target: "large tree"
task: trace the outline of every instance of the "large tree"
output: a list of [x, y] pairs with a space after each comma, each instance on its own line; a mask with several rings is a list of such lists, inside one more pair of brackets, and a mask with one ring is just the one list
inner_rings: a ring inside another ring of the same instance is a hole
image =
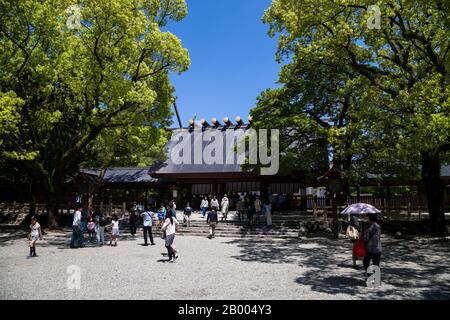
[[17, 119], [16, 126], [6, 129], [2, 121], [0, 152], [3, 159], [13, 162], [27, 172], [34, 185], [46, 193], [50, 226], [56, 226], [55, 215], [58, 211], [62, 187], [67, 177], [75, 172], [96, 140], [109, 130], [119, 129], [127, 131], [131, 127], [144, 125], [159, 129], [170, 117], [170, 102], [173, 89], [169, 83], [168, 72], [184, 72], [189, 66], [190, 62], [187, 50], [182, 47], [181, 42], [175, 35], [161, 30], [169, 20], [179, 21], [185, 17], [187, 12], [185, 0], [94, 0], [78, 1], [0, 0], [0, 83], [1, 103], [8, 106], [5, 117]]
[[[369, 84], [365, 87], [367, 97], [379, 104], [378, 111], [368, 115], [372, 120], [372, 126], [366, 127], [374, 137], [381, 132], [392, 139], [378, 142], [380, 149], [384, 149], [384, 154], [409, 155], [420, 159], [423, 181], [426, 189], [432, 234], [440, 236], [445, 235], [445, 218], [443, 204], [443, 187], [440, 177], [441, 162], [450, 149], [449, 63], [449, 19], [450, 3], [446, 1], [411, 0], [360, 1], [344, 0], [337, 1], [321, 0], [274, 0], [264, 16], [264, 21], [270, 25], [270, 35], [279, 34], [278, 60], [288, 56], [323, 58], [337, 66], [344, 64], [367, 80]], [[394, 136], [397, 141], [392, 144]]]

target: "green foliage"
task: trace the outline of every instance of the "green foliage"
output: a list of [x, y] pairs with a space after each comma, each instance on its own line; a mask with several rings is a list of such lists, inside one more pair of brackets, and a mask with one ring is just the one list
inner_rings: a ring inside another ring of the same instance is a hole
[[[42, 182], [45, 189], [51, 194], [55, 193], [67, 176], [75, 172], [88, 155], [96, 154], [101, 160], [106, 153], [122, 148], [118, 144], [133, 146], [128, 155], [133, 163], [141, 164], [148, 163], [162, 145], [161, 128], [169, 123], [173, 89], [169, 81], [168, 72], [184, 72], [190, 65], [189, 54], [175, 35], [161, 30], [170, 20], [179, 21], [187, 14], [185, 0], [89, 0], [83, 1], [55, 0], [51, 1], [25, 0], [18, 1], [0, 0], [0, 142], [0, 151], [3, 158], [14, 162], [28, 172], [30, 176]], [[79, 5], [82, 27], [74, 29], [66, 23], [69, 17], [67, 9], [72, 5]], [[141, 155], [136, 154], [139, 148], [149, 148]]]
[[[264, 21], [270, 25], [270, 35], [279, 34], [278, 60], [291, 56], [303, 58], [309, 58], [330, 61], [337, 66], [346, 65], [369, 82], [370, 86], [365, 86], [367, 101], [376, 101], [380, 110], [371, 115], [374, 135], [382, 133], [385, 123], [393, 123], [389, 127], [396, 128], [397, 142], [395, 146], [398, 152], [404, 155], [417, 154], [421, 152], [439, 153], [450, 148], [450, 114], [448, 72], [450, 67], [449, 50], [449, 21], [450, 3], [443, 1], [396, 1], [392, 0], [378, 1], [360, 1], [344, 0], [335, 2], [306, 0], [274, 0], [264, 16]], [[381, 12], [380, 29], [368, 29], [368, 19], [371, 15], [368, 9], [370, 5], [378, 5]]]

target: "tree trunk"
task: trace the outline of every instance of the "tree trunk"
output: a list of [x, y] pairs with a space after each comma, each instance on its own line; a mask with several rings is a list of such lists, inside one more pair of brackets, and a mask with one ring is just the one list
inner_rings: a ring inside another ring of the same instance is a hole
[[440, 176], [441, 164], [439, 154], [433, 153], [428, 153], [422, 152], [422, 178], [425, 188], [427, 198], [430, 223], [430, 234], [439, 237], [444, 237], [446, 232], [445, 219], [445, 213], [443, 203], [443, 196], [444, 188]]
[[57, 184], [51, 184], [49, 192], [47, 192], [47, 205], [48, 227], [50, 229], [54, 229], [59, 226], [60, 214], [59, 210], [61, 205], [61, 196], [62, 186]]
[[36, 189], [36, 182], [34, 178], [31, 178], [30, 183], [30, 201], [29, 216], [31, 217], [35, 215], [36, 215], [36, 195], [35, 197]]

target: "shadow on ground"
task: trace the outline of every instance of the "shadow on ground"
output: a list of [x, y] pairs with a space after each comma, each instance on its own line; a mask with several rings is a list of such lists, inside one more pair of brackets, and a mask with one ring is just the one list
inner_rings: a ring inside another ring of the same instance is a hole
[[383, 242], [383, 251], [381, 267], [382, 287], [370, 290], [366, 285], [366, 277], [360, 261], [357, 268], [352, 267], [351, 254], [351, 242], [342, 239], [336, 240], [321, 238], [310, 239], [302, 241], [289, 239], [274, 241], [257, 241], [249, 239], [240, 239], [227, 242], [236, 245], [242, 250], [239, 255], [232, 257], [241, 261], [278, 264], [283, 263], [298, 265], [300, 276], [292, 280], [300, 285], [309, 287], [313, 291], [334, 295], [339, 294], [346, 294], [349, 298], [362, 299], [450, 299], [450, 241], [433, 241], [422, 243], [412, 240], [400, 240], [392, 238], [384, 237]]

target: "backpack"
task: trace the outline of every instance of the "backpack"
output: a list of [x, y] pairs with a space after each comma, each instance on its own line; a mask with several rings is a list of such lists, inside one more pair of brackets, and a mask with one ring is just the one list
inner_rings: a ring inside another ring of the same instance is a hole
[[108, 220], [102, 215], [101, 217], [100, 215], [99, 222], [99, 226], [104, 227], [108, 225]]

